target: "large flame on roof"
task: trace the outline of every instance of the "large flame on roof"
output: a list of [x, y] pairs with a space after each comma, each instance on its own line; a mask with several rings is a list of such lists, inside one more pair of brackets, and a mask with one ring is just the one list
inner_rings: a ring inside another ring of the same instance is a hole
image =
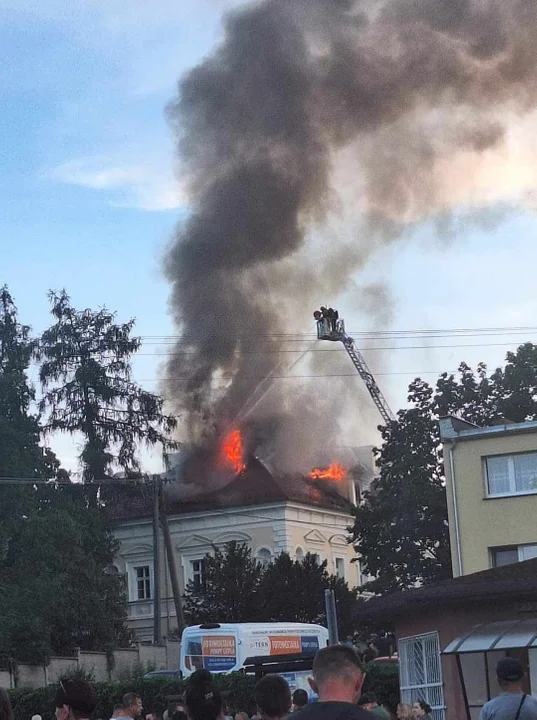
[[241, 432], [237, 429], [233, 429], [225, 437], [221, 447], [220, 456], [220, 460], [221, 464], [227, 467], [231, 467], [237, 474], [244, 470], [245, 466], [243, 462], [243, 444]]
[[328, 467], [323, 469], [319, 468], [315, 468], [309, 473], [309, 477], [313, 479], [326, 479], [340, 481], [344, 479], [347, 475], [347, 471], [339, 462], [333, 462]]

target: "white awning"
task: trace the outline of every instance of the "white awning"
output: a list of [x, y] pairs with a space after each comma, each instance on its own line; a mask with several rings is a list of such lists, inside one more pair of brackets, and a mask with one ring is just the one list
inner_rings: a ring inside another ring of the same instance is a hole
[[500, 621], [484, 624], [476, 627], [469, 632], [456, 638], [443, 650], [442, 654], [454, 654], [483, 652], [524, 648], [537, 647], [537, 618], [521, 620]]

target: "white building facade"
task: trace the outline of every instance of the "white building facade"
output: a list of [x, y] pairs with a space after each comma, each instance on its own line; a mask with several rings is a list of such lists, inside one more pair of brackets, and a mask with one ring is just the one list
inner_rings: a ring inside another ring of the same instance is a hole
[[[189, 511], [189, 502], [180, 504], [167, 514], [174, 556], [181, 592], [190, 581], [201, 584], [203, 580], [203, 559], [208, 553], [230, 541], [247, 544], [255, 558], [265, 563], [284, 551], [299, 561], [309, 552], [317, 556], [320, 563], [326, 561], [328, 572], [346, 580], [351, 588], [362, 584], [359, 562], [352, 562], [356, 557], [353, 547], [348, 543], [349, 527], [353, 525], [352, 504], [336, 491], [325, 492], [322, 484], [293, 479], [293, 486], [288, 480], [284, 489], [270, 475], [271, 487], [264, 483], [260, 494], [248, 488], [247, 504], [236, 504], [244, 478], [239, 476], [229, 488], [202, 499], [205, 508], [196, 507]], [[125, 574], [129, 605], [129, 624], [138, 641], [151, 640], [153, 636], [153, 603], [155, 595], [153, 541], [153, 524], [150, 499], [143, 507], [120, 508], [112, 511], [114, 534], [120, 545], [115, 562], [118, 572]], [[163, 637], [172, 637], [177, 624], [164, 548], [160, 542], [160, 569], [161, 628]]]

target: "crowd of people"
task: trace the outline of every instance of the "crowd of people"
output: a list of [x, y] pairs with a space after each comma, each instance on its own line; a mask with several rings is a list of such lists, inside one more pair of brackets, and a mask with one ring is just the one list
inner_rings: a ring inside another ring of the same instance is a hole
[[[389, 720], [391, 714], [378, 703], [374, 694], [370, 692], [361, 693], [365, 677], [356, 651], [344, 645], [335, 645], [324, 648], [316, 654], [309, 683], [317, 699], [313, 703], [305, 690], [299, 689], [292, 693], [289, 685], [283, 677], [273, 674], [267, 675], [257, 682], [254, 693], [256, 712], [252, 720], [285, 720], [292, 714], [297, 714], [296, 720], [372, 720], [372, 716]], [[524, 694], [522, 687], [523, 671], [519, 662], [511, 657], [498, 662], [497, 679], [504, 693], [485, 704], [481, 711], [480, 720], [537, 720], [537, 699]], [[209, 671], [201, 669], [194, 672], [188, 680], [184, 697], [164, 713], [162, 720], [227, 720], [222, 696], [217, 688]], [[83, 680], [72, 679], [59, 682], [55, 698], [55, 720], [91, 720], [97, 705], [97, 697], [91, 685]], [[114, 709], [111, 720], [139, 720], [144, 710], [142, 699], [137, 693], [128, 693]], [[411, 706], [401, 702], [397, 709], [398, 720], [429, 720], [432, 710], [425, 701], [421, 700]], [[15, 720], [7, 691], [0, 689], [0, 720]], [[250, 720], [248, 713], [239, 710], [233, 720]], [[145, 715], [146, 720], [161, 720], [157, 713], [150, 712]]]

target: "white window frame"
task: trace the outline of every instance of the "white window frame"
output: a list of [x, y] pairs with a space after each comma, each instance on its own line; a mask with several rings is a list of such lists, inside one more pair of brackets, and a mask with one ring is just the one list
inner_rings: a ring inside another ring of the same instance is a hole
[[537, 547], [537, 543], [526, 543], [519, 545], [506, 545], [494, 546], [490, 548], [491, 568], [498, 567], [505, 567], [503, 566], [498, 566], [494, 564], [494, 556], [495, 552], [508, 549], [517, 550], [518, 556], [518, 562], [522, 562], [525, 560], [524, 555], [524, 547]]
[[[497, 498], [518, 496], [531, 495], [537, 494], [537, 489], [533, 490], [529, 490], [517, 491], [516, 487], [516, 483], [514, 462], [514, 458], [523, 455], [535, 455], [537, 460], [537, 451], [530, 451], [526, 452], [495, 455], [490, 455], [483, 458], [485, 481], [486, 498]], [[508, 462], [509, 486], [509, 492], [503, 493], [491, 493], [490, 488], [488, 466], [488, 459], [506, 458]]]
[[200, 564], [200, 570], [195, 572], [194, 569], [194, 562], [205, 563], [205, 555], [202, 557], [194, 557], [188, 559], [189, 574], [189, 578], [194, 584], [195, 578], [199, 571], [201, 586], [203, 586], [204, 569]]
[[333, 564], [334, 566], [334, 575], [339, 578], [337, 565], [338, 561], [341, 561], [343, 565], [343, 573], [340, 579], [347, 581], [347, 567], [346, 558], [342, 556], [334, 556]]
[[[443, 690], [443, 677], [440, 650], [439, 632], [431, 632], [425, 634], [407, 637], [400, 639], [398, 645], [401, 701], [411, 705], [422, 698], [432, 707], [432, 720], [445, 720], [445, 708]], [[412, 665], [409, 656], [409, 651], [415, 654], [416, 650], [421, 654], [421, 667], [423, 671], [422, 682], [412, 682], [412, 675], [416, 673], [416, 666]], [[441, 701], [435, 703], [434, 696]]]
[[[141, 603], [146, 602], [152, 602], [155, 597], [154, 570], [153, 563], [151, 560], [130, 561], [126, 563], [127, 570], [129, 602], [137, 602]], [[151, 597], [143, 599], [138, 597], [138, 587], [137, 568], [141, 567], [149, 567], [149, 576]]]

